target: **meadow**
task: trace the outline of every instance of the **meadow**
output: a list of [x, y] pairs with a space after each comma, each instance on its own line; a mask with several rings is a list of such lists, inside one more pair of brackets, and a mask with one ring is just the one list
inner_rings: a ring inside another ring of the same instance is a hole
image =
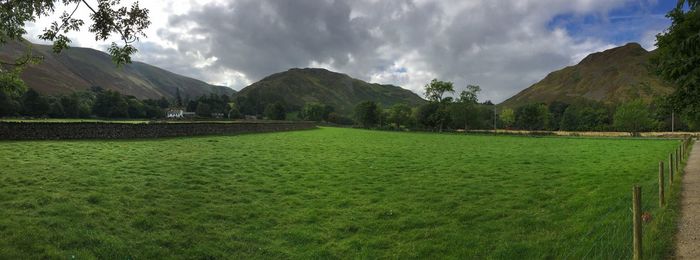
[[671, 248], [676, 212], [657, 210], [657, 167], [680, 142], [674, 140], [538, 137], [387, 132], [323, 127], [317, 130], [228, 136], [105, 141], [0, 141], [0, 259], [52, 258], [109, 259], [198, 258], [297, 258], [432, 258], [489, 259], [566, 258], [618, 259], [631, 257], [631, 190], [634, 183], [642, 185], [643, 208], [651, 213], [654, 220], [644, 225], [646, 258], [664, 258]]

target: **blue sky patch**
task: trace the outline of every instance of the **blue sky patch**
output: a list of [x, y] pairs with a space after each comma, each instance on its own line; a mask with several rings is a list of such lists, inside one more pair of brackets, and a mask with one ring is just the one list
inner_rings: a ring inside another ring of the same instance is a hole
[[630, 42], [639, 42], [647, 48], [650, 48], [653, 43], [653, 35], [662, 31], [670, 25], [670, 20], [664, 15], [675, 7], [675, 1], [667, 0], [663, 0], [655, 3], [636, 2], [627, 4], [608, 13], [591, 13], [583, 15], [571, 13], [558, 15], [551, 20], [547, 26], [550, 30], [558, 28], [563, 28], [573, 37], [578, 40], [584, 40], [590, 38], [594, 38], [620, 45]]

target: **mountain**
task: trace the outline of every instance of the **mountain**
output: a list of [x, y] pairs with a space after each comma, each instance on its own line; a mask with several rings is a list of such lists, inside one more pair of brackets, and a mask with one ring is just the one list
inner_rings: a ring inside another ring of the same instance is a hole
[[636, 43], [629, 43], [625, 45], [589, 55], [576, 65], [552, 72], [542, 80], [503, 102], [501, 106], [516, 107], [527, 103], [538, 102], [550, 103], [554, 101], [559, 101], [567, 103], [573, 103], [583, 100], [590, 100], [597, 101], [607, 104], [616, 104], [635, 99], [640, 99], [650, 102], [653, 98], [670, 94], [674, 88], [654, 74], [650, 67], [650, 59], [653, 53], [646, 50]]
[[286, 106], [288, 110], [298, 110], [309, 102], [316, 102], [331, 106], [338, 112], [345, 115], [350, 115], [358, 103], [365, 101], [375, 101], [386, 107], [399, 103], [405, 103], [412, 106], [421, 104], [426, 101], [409, 90], [397, 86], [368, 83], [351, 77], [347, 75], [317, 68], [309, 68], [301, 69], [295, 68], [284, 72], [273, 74], [241, 90], [237, 95], [238, 100], [244, 100], [260, 112], [266, 104], [279, 102]]
[[135, 96], [139, 98], [159, 98], [163, 96], [173, 99], [178, 88], [183, 97], [188, 96], [193, 98], [212, 93], [233, 95], [235, 91], [226, 87], [210, 85], [202, 81], [180, 75], [140, 62], [134, 62], [118, 68], [112, 61], [110, 55], [93, 49], [73, 47], [65, 50], [59, 55], [52, 52], [51, 46], [34, 44], [26, 42], [10, 42], [0, 47], [0, 60], [11, 60], [23, 54], [30, 46], [34, 55], [44, 56], [44, 60], [38, 64], [30, 66], [24, 70], [21, 76], [28, 86], [44, 94], [51, 94], [68, 93], [89, 88], [95, 86], [118, 91], [123, 94]]

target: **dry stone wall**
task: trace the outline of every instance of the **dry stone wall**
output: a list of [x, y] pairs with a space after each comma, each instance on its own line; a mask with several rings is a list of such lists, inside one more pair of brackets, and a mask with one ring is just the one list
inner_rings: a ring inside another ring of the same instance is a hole
[[45, 140], [68, 139], [117, 139], [150, 138], [186, 136], [219, 135], [300, 130], [317, 128], [313, 122], [246, 122], [224, 123], [123, 123], [87, 122], [48, 123], [44, 122], [0, 122], [0, 140]]

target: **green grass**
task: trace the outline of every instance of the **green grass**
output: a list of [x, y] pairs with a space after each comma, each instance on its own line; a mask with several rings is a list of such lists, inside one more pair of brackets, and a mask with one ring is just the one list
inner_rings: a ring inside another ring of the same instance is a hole
[[631, 257], [631, 193], [634, 182], [643, 186], [643, 210], [651, 212], [655, 220], [645, 225], [645, 256], [660, 259], [671, 249], [676, 211], [658, 211], [656, 186], [658, 161], [664, 159], [679, 143], [668, 140], [485, 136], [385, 132], [331, 128], [317, 130], [232, 136], [112, 141], [40, 141], [0, 142], [0, 259], [35, 258], [104, 258], [108, 259], [199, 258], [461, 258], [521, 259], [525, 258], [616, 259]]

